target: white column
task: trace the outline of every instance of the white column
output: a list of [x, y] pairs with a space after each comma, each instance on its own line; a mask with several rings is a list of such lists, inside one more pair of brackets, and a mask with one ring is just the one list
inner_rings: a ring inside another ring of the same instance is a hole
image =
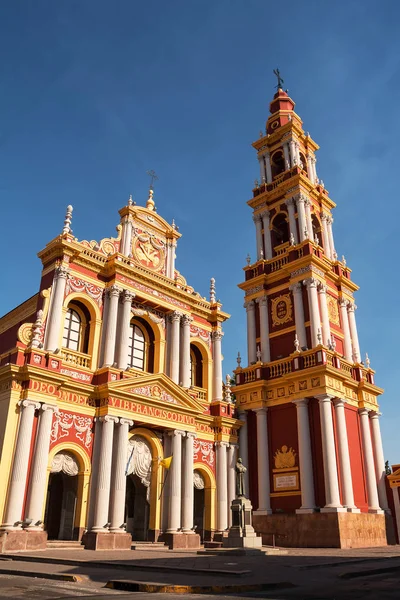
[[329, 216], [325, 213], [321, 213], [322, 229], [323, 245], [325, 254], [328, 258], [332, 260], [333, 256], [332, 255], [332, 250], [330, 245], [330, 241], [328, 231], [328, 224], [327, 224]]
[[168, 533], [177, 533], [181, 527], [181, 505], [182, 465], [182, 437], [186, 435], [183, 431], [175, 430], [169, 433], [172, 439], [171, 449], [173, 458], [170, 468], [170, 489], [169, 506]]
[[114, 428], [114, 424], [118, 422], [118, 418], [108, 415], [99, 418], [103, 421], [101, 436], [97, 483], [97, 493], [95, 497], [94, 510], [94, 521], [92, 529], [93, 532], [109, 532], [107, 527], [109, 510], [111, 470], [113, 442]]
[[105, 323], [103, 323], [105, 340], [104, 345], [104, 353], [103, 366], [113, 366], [114, 362], [116, 337], [117, 323], [118, 309], [119, 297], [121, 292], [121, 288], [114, 284], [107, 289], [106, 292], [109, 296], [108, 311], [107, 319]]
[[374, 513], [382, 513], [379, 503], [373, 453], [370, 426], [368, 414], [369, 410], [365, 408], [359, 409], [364, 459], [364, 464], [366, 476], [367, 491], [369, 512]]
[[310, 513], [314, 512], [315, 506], [315, 499], [312, 456], [311, 447], [311, 443], [308, 408], [308, 399], [301, 399], [293, 401], [296, 406], [297, 414], [298, 447], [299, 453], [299, 463], [302, 507], [296, 510], [297, 513]]
[[126, 369], [128, 365], [128, 351], [130, 327], [131, 313], [131, 307], [132, 301], [135, 296], [136, 295], [128, 290], [124, 290], [122, 294], [122, 305], [121, 326], [119, 344], [116, 354], [117, 354], [117, 365], [119, 369]]
[[268, 441], [267, 418], [267, 408], [255, 409], [257, 425], [257, 457], [258, 479], [258, 508], [257, 512], [265, 514], [272, 514], [270, 502], [270, 484], [269, 461]]
[[313, 184], [315, 183], [313, 166], [312, 163], [312, 158], [310, 154], [308, 154], [307, 157], [307, 165], [308, 177]]
[[133, 425], [133, 421], [122, 418], [119, 418], [119, 425], [116, 423], [116, 434], [114, 442], [112, 477], [111, 484], [110, 511], [110, 531], [113, 533], [125, 533], [123, 526], [125, 518], [126, 474], [128, 440], [129, 430]]
[[20, 529], [21, 525], [14, 524], [21, 521], [28, 467], [34, 417], [35, 410], [39, 408], [41, 404], [28, 400], [23, 400], [18, 403], [20, 407], [20, 418], [12, 469], [6, 506], [4, 521], [1, 529]]
[[318, 280], [312, 277], [311, 277], [303, 281], [303, 284], [306, 285], [308, 294], [311, 331], [311, 335], [312, 347], [316, 347], [318, 344], [318, 331], [321, 326], [318, 298], [317, 288]]
[[284, 156], [285, 166], [285, 170], [291, 169], [290, 168], [290, 160], [288, 143], [284, 141], [283, 146]]
[[299, 232], [300, 242], [303, 242], [306, 238], [305, 231], [307, 224], [306, 222], [305, 205], [306, 196], [299, 194], [296, 198], [298, 212]]
[[295, 244], [298, 244], [298, 238], [296, 221], [295, 214], [295, 201], [293, 197], [286, 199], [286, 204], [288, 208], [288, 214], [290, 234], [292, 234], [293, 235]]
[[337, 511], [338, 508], [342, 508], [340, 497], [338, 481], [338, 472], [337, 468], [335, 443], [332, 414], [332, 408], [331, 397], [328, 395], [316, 396], [319, 400], [321, 425], [322, 448], [324, 471], [325, 492], [326, 502], [325, 507], [320, 511], [327, 512]]
[[307, 347], [307, 341], [304, 316], [304, 311], [302, 293], [302, 284], [300, 281], [289, 286], [289, 288], [292, 292], [294, 301], [295, 325], [296, 329], [296, 334], [300, 344], [300, 348], [304, 348]]
[[123, 220], [122, 223], [121, 244], [120, 249], [120, 253], [128, 257], [132, 252], [131, 248], [132, 238], [132, 223], [128, 215], [126, 215]]
[[322, 326], [322, 336], [323, 344], [327, 347], [331, 337], [330, 324], [327, 303], [327, 297], [326, 293], [327, 291], [327, 287], [325, 284], [319, 283], [318, 287], [319, 303], [321, 316]]
[[313, 229], [311, 211], [311, 202], [309, 198], [306, 198], [305, 203], [306, 224], [308, 235], [308, 239], [313, 240], [314, 240]]
[[179, 384], [179, 368], [180, 346], [180, 325], [181, 313], [177, 311], [173, 311], [168, 317], [170, 324], [170, 342], [169, 359], [170, 357], [169, 374], [170, 378], [176, 383]]
[[227, 494], [228, 490], [227, 479], [227, 449], [228, 443], [224, 442], [216, 442], [217, 451], [216, 451], [217, 485], [217, 530], [221, 532], [228, 528], [228, 505]]
[[270, 216], [269, 211], [264, 211], [261, 215], [264, 232], [264, 236], [265, 258], [266, 260], [270, 260], [273, 256], [273, 251], [272, 246], [270, 226]]
[[189, 388], [191, 384], [191, 374], [190, 351], [190, 325], [193, 320], [190, 315], [184, 314], [181, 319], [181, 330], [180, 353], [181, 357], [180, 364], [180, 382], [184, 388]]
[[175, 269], [176, 249], [177, 244], [176, 240], [173, 240], [171, 244], [170, 261], [171, 266], [170, 269], [170, 277], [173, 281], [175, 278]]
[[318, 179], [316, 169], [316, 164], [317, 160], [314, 155], [314, 157], [312, 157], [312, 167], [313, 171], [314, 183], [316, 183]]
[[350, 333], [348, 316], [347, 311], [348, 300], [342, 298], [339, 300], [339, 304], [341, 319], [341, 323], [344, 335], [344, 357], [348, 360], [352, 362], [353, 360], [352, 356], [353, 354], [352, 350], [351, 337]]
[[350, 459], [345, 411], [345, 400], [338, 398], [333, 401], [335, 409], [337, 433], [338, 453], [339, 457], [340, 473], [343, 501], [343, 506], [350, 512], [360, 512], [360, 510], [355, 507], [354, 500], [353, 486]]
[[28, 499], [24, 518], [33, 520], [28, 529], [43, 529], [43, 523], [42, 523], [44, 503], [46, 494], [46, 485], [48, 460], [51, 430], [52, 426], [53, 414], [59, 411], [57, 407], [53, 405], [42, 404], [41, 410], [32, 463], [30, 479], [28, 490]]
[[352, 346], [352, 357], [354, 362], [359, 363], [361, 358], [359, 342], [356, 323], [355, 317], [355, 313], [356, 305], [353, 303], [348, 303], [347, 308], [350, 333]]
[[230, 442], [228, 449], [228, 463], [227, 467], [228, 473], [228, 524], [229, 528], [232, 524], [232, 513], [231, 508], [232, 502], [236, 497], [236, 473], [235, 468], [237, 460], [237, 445]]
[[378, 489], [379, 503], [380, 507], [385, 511], [389, 511], [385, 481], [386, 479], [386, 473], [385, 464], [379, 418], [380, 416], [378, 412], [371, 411], [370, 416], [372, 438], [372, 442], [376, 477]]
[[222, 372], [222, 351], [221, 347], [223, 332], [219, 330], [211, 332], [212, 347], [213, 365], [213, 400], [223, 400]]
[[165, 266], [165, 273], [166, 277], [170, 277], [170, 267], [171, 261], [170, 257], [171, 249], [171, 242], [170, 240], [166, 240], [166, 247]]
[[184, 441], [183, 479], [182, 500], [182, 531], [185, 533], [193, 532], [194, 497], [193, 466], [193, 459], [194, 453], [193, 449], [194, 439], [197, 435], [191, 432], [187, 432]]
[[262, 226], [261, 217], [258, 213], [257, 215], [253, 215], [253, 220], [255, 224], [256, 228], [256, 246], [257, 244], [256, 252], [257, 260], [260, 260], [263, 249], [262, 236]]
[[264, 157], [263, 155], [259, 155], [258, 158], [260, 170], [260, 184], [262, 184], [264, 180], [266, 180], [265, 166], [264, 163]]
[[247, 411], [239, 411], [238, 416], [240, 420], [244, 422], [244, 424], [239, 430], [239, 455], [241, 458], [244, 465], [248, 469], [244, 475], [245, 485], [245, 494], [247, 498], [249, 494], [249, 473], [248, 450], [248, 438], [247, 415]]
[[300, 165], [301, 161], [300, 154], [300, 145], [298, 141], [296, 139], [295, 142], [295, 155], [297, 163], [297, 165], [301, 166]]
[[269, 330], [269, 323], [268, 300], [268, 296], [263, 296], [259, 298], [260, 324], [261, 352], [261, 358], [262, 362], [270, 362], [270, 353]]
[[53, 351], [57, 349], [61, 337], [62, 317], [62, 309], [66, 285], [69, 269], [62, 265], [56, 268], [53, 281], [53, 286], [49, 313], [46, 326], [45, 343], [45, 349], [49, 351]]
[[247, 318], [247, 338], [248, 360], [248, 364], [250, 365], [256, 362], [256, 351], [257, 353], [256, 344], [256, 332], [255, 309], [255, 302], [252, 300], [244, 303], [244, 307], [246, 308]]
[[272, 181], [272, 172], [270, 158], [270, 153], [268, 152], [266, 152], [264, 156], [265, 160], [266, 174], [266, 179], [267, 183], [271, 183]]
[[297, 162], [296, 154], [295, 141], [296, 140], [292, 139], [289, 142], [290, 157], [291, 165], [292, 166], [294, 166]]
[[331, 256], [332, 260], [336, 260], [337, 257], [335, 248], [334, 243], [332, 227], [333, 219], [330, 215], [326, 221], [327, 223], [328, 235], [331, 252]]

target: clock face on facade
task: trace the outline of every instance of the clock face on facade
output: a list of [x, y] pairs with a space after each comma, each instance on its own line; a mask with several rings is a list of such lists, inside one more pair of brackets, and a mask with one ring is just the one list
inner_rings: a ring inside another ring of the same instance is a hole
[[162, 270], [164, 263], [164, 253], [162, 249], [155, 247], [155, 246], [150, 238], [143, 239], [138, 237], [135, 240], [133, 244], [133, 255], [138, 262], [140, 264], [148, 268], [155, 270]]

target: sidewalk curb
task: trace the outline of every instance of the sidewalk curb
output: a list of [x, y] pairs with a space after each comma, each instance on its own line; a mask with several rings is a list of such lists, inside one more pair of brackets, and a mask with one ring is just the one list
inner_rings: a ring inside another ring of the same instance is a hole
[[290, 582], [283, 582], [256, 584], [213, 585], [206, 586], [186, 585], [162, 584], [129, 580], [109, 580], [105, 586], [107, 588], [124, 591], [153, 593], [196, 594], [219, 594], [264, 591], [270, 591], [288, 588], [298, 587]]
[[341, 573], [337, 576], [343, 579], [349, 579], [361, 577], [367, 577], [375, 575], [383, 574], [387, 573], [398, 572], [399, 570], [399, 565], [395, 565], [390, 567], [385, 567], [373, 569], [366, 569], [361, 571], [347, 572]]
[[78, 582], [87, 581], [86, 577], [78, 575], [65, 574], [57, 573], [52, 573], [28, 571], [18, 571], [11, 569], [6, 569], [0, 568], [0, 575], [9, 575], [25, 577], [38, 578], [70, 582]]

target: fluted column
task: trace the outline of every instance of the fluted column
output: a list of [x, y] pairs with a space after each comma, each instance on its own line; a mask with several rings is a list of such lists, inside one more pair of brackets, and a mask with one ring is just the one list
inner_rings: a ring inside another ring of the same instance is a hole
[[127, 454], [129, 429], [133, 426], [133, 421], [122, 418], [119, 418], [119, 424], [116, 424], [116, 434], [114, 444], [112, 476], [111, 481], [110, 514], [110, 531], [113, 533], [124, 533], [125, 529], [123, 527], [125, 516], [126, 476]]
[[356, 304], [352, 303], [348, 303], [347, 308], [349, 326], [352, 345], [352, 357], [354, 362], [356, 363], [360, 362], [361, 357], [360, 353], [360, 349], [358, 336], [355, 315]]
[[255, 309], [255, 304], [253, 300], [244, 303], [247, 315], [247, 338], [248, 360], [248, 364], [250, 365], [256, 362], [256, 332]]
[[269, 453], [268, 444], [267, 415], [267, 408], [255, 409], [257, 426], [257, 457], [258, 479], [258, 508], [257, 512], [271, 514], [270, 493]]
[[217, 527], [218, 531], [225, 531], [228, 527], [228, 501], [227, 494], [228, 490], [227, 479], [227, 451], [228, 443], [224, 442], [216, 442], [217, 452], [216, 450], [217, 484]]
[[185, 533], [193, 532], [194, 498], [193, 465], [194, 447], [194, 439], [197, 435], [191, 432], [187, 432], [184, 441], [183, 479], [182, 502], [182, 531]]
[[212, 346], [213, 364], [213, 400], [223, 400], [222, 375], [222, 347], [221, 349], [222, 342], [223, 332], [219, 330], [216, 330], [211, 333]]
[[348, 300], [341, 298], [339, 301], [339, 306], [341, 318], [341, 323], [344, 335], [344, 356], [348, 361], [353, 361], [353, 356], [350, 331], [347, 310]]
[[326, 503], [324, 508], [320, 510], [329, 512], [333, 509], [335, 510], [342, 507], [340, 500], [339, 486], [338, 481], [338, 471], [336, 461], [336, 453], [332, 414], [332, 407], [331, 396], [327, 395], [317, 396], [319, 401], [321, 426], [322, 446]]
[[299, 458], [300, 481], [301, 489], [301, 508], [296, 510], [297, 513], [309, 513], [314, 512], [315, 506], [315, 499], [312, 456], [308, 408], [308, 399], [300, 399], [292, 401], [296, 405]]
[[285, 200], [288, 210], [288, 214], [290, 234], [292, 234], [294, 239], [294, 243], [298, 245], [298, 237], [296, 220], [295, 215], [295, 201], [293, 197], [291, 197]]
[[319, 283], [318, 287], [319, 303], [321, 315], [322, 332], [322, 336], [323, 344], [327, 347], [331, 339], [331, 335], [329, 317], [327, 303], [327, 287], [325, 284]]
[[230, 442], [228, 449], [228, 454], [227, 458], [228, 462], [227, 466], [228, 476], [228, 526], [230, 527], [232, 524], [232, 513], [231, 508], [232, 502], [236, 496], [236, 473], [235, 468], [237, 460], [237, 445]]
[[261, 256], [263, 252], [262, 231], [262, 224], [261, 217], [258, 213], [257, 215], [253, 215], [253, 220], [255, 224], [256, 228], [256, 242], [257, 246], [256, 251], [257, 260], [260, 260]]
[[126, 369], [128, 365], [128, 353], [129, 339], [131, 315], [131, 309], [132, 301], [135, 296], [136, 295], [128, 290], [124, 290], [122, 294], [122, 310], [120, 328], [120, 334], [119, 345], [117, 349], [117, 365], [119, 369]]
[[265, 179], [266, 182], [266, 177], [264, 161], [264, 157], [263, 155], [259, 155], [258, 158], [260, 170], [260, 183], [262, 184]]
[[359, 410], [362, 439], [364, 462], [366, 477], [367, 491], [369, 512], [374, 513], [381, 513], [381, 508], [379, 503], [375, 470], [369, 418], [368, 414], [369, 410], [365, 408], [359, 409]]
[[273, 255], [271, 236], [270, 225], [270, 213], [266, 209], [261, 215], [264, 232], [264, 238], [265, 256], [266, 260], [272, 259]]
[[361, 512], [355, 506], [354, 501], [354, 497], [352, 477], [349, 450], [345, 410], [345, 401], [337, 397], [334, 401], [336, 420], [337, 437], [340, 471], [340, 475], [343, 501], [343, 506], [346, 507], [349, 512]]
[[303, 283], [307, 288], [310, 315], [311, 335], [312, 347], [316, 347], [319, 343], [318, 336], [318, 331], [322, 325], [321, 324], [318, 299], [317, 286], [319, 282], [316, 278], [311, 277], [303, 281]]
[[35, 410], [39, 408], [41, 404], [28, 400], [23, 400], [18, 403], [20, 407], [20, 418], [12, 469], [6, 506], [4, 521], [1, 529], [20, 529], [21, 525], [14, 524], [21, 521], [28, 467], [34, 417]]
[[172, 439], [171, 449], [173, 458], [170, 469], [170, 489], [169, 506], [168, 533], [177, 533], [181, 526], [182, 482], [182, 439], [185, 435], [184, 431], [176, 430], [169, 433]]
[[170, 361], [169, 370], [169, 376], [175, 383], [179, 384], [179, 369], [180, 347], [180, 321], [182, 314], [177, 311], [173, 311], [168, 317], [170, 325], [170, 344], [169, 357]]
[[193, 320], [190, 315], [184, 314], [181, 319], [181, 327], [180, 354], [181, 358], [180, 363], [180, 382], [184, 388], [189, 388], [191, 384], [191, 374], [190, 351], [190, 325]]
[[322, 228], [323, 246], [324, 247], [325, 255], [330, 259], [332, 259], [332, 253], [328, 231], [328, 224], [327, 224], [329, 216], [325, 213], [321, 213]]
[[289, 286], [289, 288], [292, 292], [294, 301], [295, 325], [296, 329], [296, 334], [300, 344], [300, 347], [303, 348], [307, 347], [307, 341], [305, 325], [304, 312], [303, 300], [302, 295], [302, 284], [300, 281]]
[[45, 343], [45, 349], [49, 351], [53, 351], [57, 349], [61, 338], [62, 316], [62, 309], [64, 298], [66, 285], [69, 269], [62, 265], [56, 268], [53, 281], [53, 287], [51, 296], [49, 313], [46, 326]]
[[110, 493], [111, 471], [113, 442], [114, 428], [114, 424], [118, 422], [118, 418], [108, 415], [99, 418], [103, 421], [99, 457], [97, 483], [97, 492], [94, 505], [94, 523], [92, 529], [93, 532], [107, 532], [108, 528], [106, 526], [108, 522]]
[[305, 210], [305, 202], [306, 198], [303, 194], [299, 194], [296, 198], [297, 208], [298, 212], [299, 232], [300, 242], [303, 242], [306, 238], [305, 231], [307, 226]]
[[371, 430], [372, 434], [372, 443], [374, 459], [376, 478], [378, 490], [379, 504], [382, 509], [386, 511], [389, 511], [385, 481], [386, 481], [386, 473], [385, 464], [380, 426], [380, 413], [372, 411], [370, 413]]
[[42, 404], [41, 409], [37, 435], [34, 450], [28, 493], [28, 499], [25, 514], [25, 519], [31, 519], [32, 521], [28, 528], [31, 529], [43, 529], [43, 522], [42, 524], [44, 502], [46, 491], [47, 469], [51, 430], [54, 413], [58, 413], [58, 408], [53, 405]]
[[119, 297], [121, 292], [121, 288], [114, 284], [108, 288], [106, 292], [109, 296], [107, 320], [103, 323], [105, 340], [104, 345], [104, 353], [103, 366], [111, 366], [114, 364], [115, 348], [116, 341], [117, 321]]
[[314, 239], [313, 232], [312, 220], [311, 209], [311, 202], [309, 198], [306, 198], [305, 202], [305, 206], [306, 224], [308, 235], [308, 239], [312, 240]]
[[333, 232], [332, 228], [333, 218], [329, 215], [326, 222], [327, 224], [327, 230], [331, 252], [331, 256], [332, 260], [336, 260], [337, 257], [334, 243]]
[[245, 486], [245, 494], [248, 498], [249, 490], [249, 472], [248, 449], [248, 436], [247, 415], [247, 411], [239, 411], [238, 414], [239, 419], [245, 423], [239, 430], [239, 457], [241, 458], [244, 465], [247, 469], [246, 473], [244, 474]]
[[261, 352], [261, 358], [262, 362], [270, 362], [270, 353], [269, 330], [269, 324], [268, 301], [268, 296], [263, 296], [259, 298], [260, 324]]
[[272, 181], [272, 172], [270, 158], [270, 153], [268, 152], [266, 152], [264, 156], [265, 160], [266, 175], [266, 179], [267, 183], [271, 183]]

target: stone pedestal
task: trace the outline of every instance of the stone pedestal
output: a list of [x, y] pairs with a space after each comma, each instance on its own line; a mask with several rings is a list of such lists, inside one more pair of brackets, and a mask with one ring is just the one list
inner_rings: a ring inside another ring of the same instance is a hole
[[231, 505], [232, 517], [232, 525], [229, 530], [228, 536], [223, 538], [223, 548], [247, 548], [252, 549], [256, 548], [261, 549], [262, 545], [262, 538], [258, 537], [252, 525], [252, 506], [250, 500], [243, 498], [238, 498], [233, 500]]
[[169, 549], [199, 549], [201, 546], [201, 540], [199, 534], [191, 533], [170, 533], [166, 532], [160, 537], [160, 541], [165, 542], [169, 547]]
[[31, 531], [23, 530], [5, 530], [0, 532], [0, 553], [12, 553], [22, 551], [29, 551], [46, 550], [47, 546], [47, 532], [40, 530]]
[[92, 550], [130, 550], [132, 543], [132, 536], [128, 533], [89, 532], [83, 535], [82, 541], [85, 545], [85, 549]]

